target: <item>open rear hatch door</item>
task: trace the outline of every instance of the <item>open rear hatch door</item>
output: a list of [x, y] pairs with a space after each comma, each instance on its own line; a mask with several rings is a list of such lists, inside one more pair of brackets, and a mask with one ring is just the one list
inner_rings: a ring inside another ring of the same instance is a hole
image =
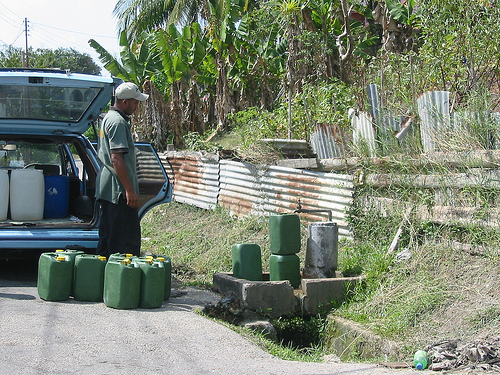
[[0, 69], [0, 128], [3, 133], [30, 134], [59, 134], [70, 133], [83, 134], [97, 118], [111, 99], [115, 85], [119, 84], [121, 80], [116, 78], [86, 75], [55, 70], [38, 70]]

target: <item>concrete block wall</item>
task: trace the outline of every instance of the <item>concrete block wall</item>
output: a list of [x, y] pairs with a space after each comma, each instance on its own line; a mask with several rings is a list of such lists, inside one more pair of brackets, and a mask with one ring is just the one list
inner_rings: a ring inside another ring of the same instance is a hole
[[[346, 293], [354, 289], [356, 285], [362, 281], [362, 277], [343, 277], [319, 279], [302, 279], [300, 288], [295, 290], [288, 281], [250, 281], [233, 277], [231, 273], [215, 273], [213, 279], [213, 289], [220, 294], [227, 294], [232, 293], [236, 295], [244, 308], [273, 317], [285, 316], [297, 313], [316, 315], [319, 311], [332, 309], [333, 303], [340, 303], [345, 300]], [[267, 274], [263, 274], [265, 279]]]

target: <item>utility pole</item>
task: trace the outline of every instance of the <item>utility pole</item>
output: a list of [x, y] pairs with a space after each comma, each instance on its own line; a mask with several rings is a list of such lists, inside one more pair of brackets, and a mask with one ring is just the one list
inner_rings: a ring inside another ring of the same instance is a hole
[[28, 22], [26, 17], [25, 19], [25, 60], [24, 67], [29, 68], [29, 60], [28, 43]]

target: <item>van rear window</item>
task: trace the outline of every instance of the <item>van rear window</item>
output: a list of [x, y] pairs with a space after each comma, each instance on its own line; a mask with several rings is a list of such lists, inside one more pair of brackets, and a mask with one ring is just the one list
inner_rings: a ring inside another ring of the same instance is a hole
[[0, 118], [22, 119], [45, 120], [68, 122], [76, 122], [80, 121], [85, 112], [102, 89], [98, 87], [77, 88], [73, 87], [60, 87], [44, 85], [23, 86], [19, 85], [0, 85]]

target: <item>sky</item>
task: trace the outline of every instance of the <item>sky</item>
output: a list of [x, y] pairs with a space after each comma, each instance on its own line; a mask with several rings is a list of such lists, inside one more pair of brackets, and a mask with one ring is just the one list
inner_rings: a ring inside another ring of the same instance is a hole
[[[34, 49], [41, 48], [55, 49], [60, 48], [72, 48], [81, 53], [86, 53], [91, 56], [95, 63], [102, 67], [96, 52], [88, 43], [88, 39], [94, 39], [115, 57], [119, 57], [119, 41], [117, 36], [116, 21], [112, 13], [117, 0], [20, 0], [14, 1], [0, 0], [0, 51], [11, 45], [25, 49], [26, 43], [25, 18], [28, 22], [28, 45]], [[103, 68], [101, 75], [109, 76], [108, 72]]]

